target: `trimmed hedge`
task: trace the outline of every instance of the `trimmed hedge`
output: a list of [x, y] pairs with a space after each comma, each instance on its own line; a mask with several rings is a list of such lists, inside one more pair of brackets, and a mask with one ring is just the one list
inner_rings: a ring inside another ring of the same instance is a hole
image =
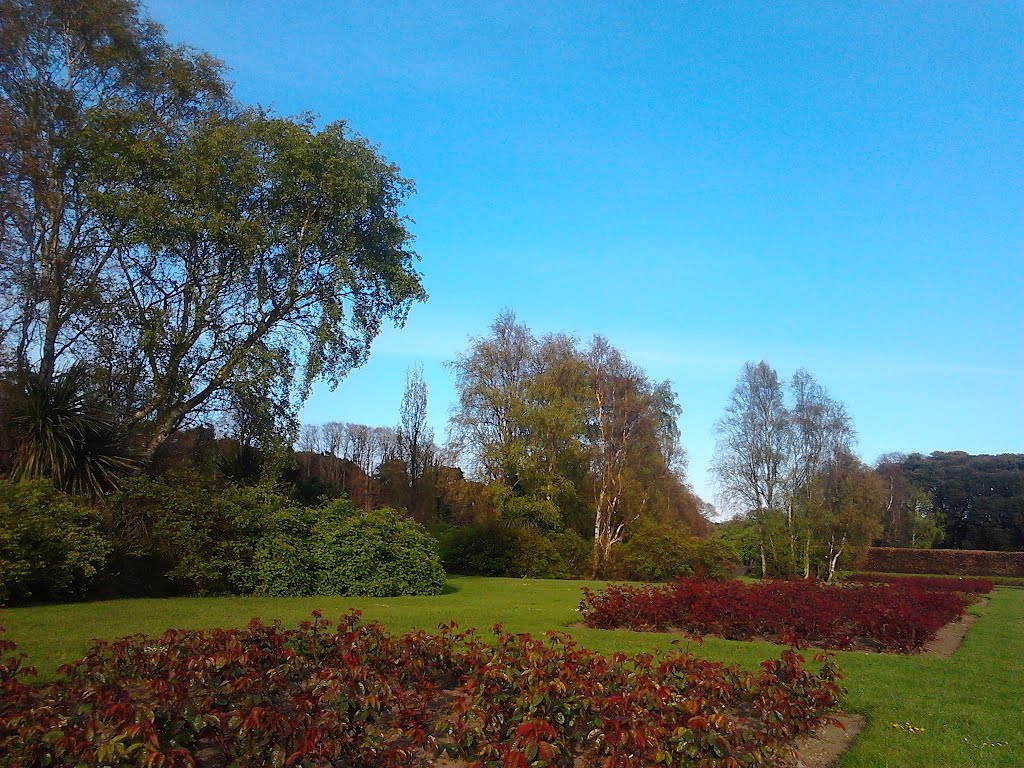
[[1003, 552], [997, 551], [891, 548], [873, 547], [868, 550], [866, 558], [858, 570], [883, 573], [926, 574], [993, 577], [1024, 577], [1024, 552]]

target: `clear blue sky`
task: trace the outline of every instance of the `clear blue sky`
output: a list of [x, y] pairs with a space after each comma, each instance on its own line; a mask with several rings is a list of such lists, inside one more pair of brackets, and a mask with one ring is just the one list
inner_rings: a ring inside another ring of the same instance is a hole
[[712, 430], [744, 361], [765, 359], [785, 377], [805, 366], [851, 411], [866, 462], [887, 451], [1021, 452], [1024, 446], [1024, 5], [1019, 2], [736, 3], [390, 2], [152, 0], [147, 8], [173, 39], [210, 51], [229, 65], [238, 98], [288, 115], [311, 110], [325, 121], [344, 119], [417, 183], [408, 207], [429, 301], [413, 308], [405, 329], [383, 333], [368, 363], [333, 392], [318, 389], [302, 413], [303, 420], [395, 424], [407, 366], [422, 363], [430, 390], [431, 421], [441, 436], [456, 392], [444, 362], [453, 358], [507, 306], [536, 332], [602, 333], [657, 379], [671, 379], [684, 409], [680, 424], [690, 459], [689, 480], [705, 499], [715, 500], [707, 469], [714, 443]]

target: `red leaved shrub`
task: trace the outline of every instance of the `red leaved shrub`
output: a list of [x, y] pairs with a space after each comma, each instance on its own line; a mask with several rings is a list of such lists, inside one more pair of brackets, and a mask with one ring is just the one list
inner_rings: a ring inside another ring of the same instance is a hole
[[831, 648], [849, 648], [864, 644], [886, 650], [906, 652], [921, 648], [943, 625], [962, 616], [966, 606], [964, 598], [955, 592], [926, 589], [913, 585], [867, 585], [832, 586], [811, 580], [775, 581], [747, 584], [739, 581], [715, 582], [683, 578], [668, 586], [646, 586], [610, 585], [598, 594], [584, 587], [580, 610], [588, 627], [665, 631], [674, 627], [698, 635], [708, 634], [738, 640], [761, 638], [788, 643], [795, 640]]
[[[819, 674], [808, 672], [799, 653], [789, 649], [754, 673], [680, 654], [663, 657], [596, 654], [553, 632], [544, 640], [496, 630], [491, 643], [446, 624], [438, 634], [416, 633], [393, 637], [376, 624], [361, 625], [353, 612], [334, 626], [318, 618], [292, 630], [254, 620], [243, 630], [169, 631], [156, 640], [137, 635], [114, 643], [97, 643], [84, 658], [61, 669], [62, 679], [34, 688], [23, 681], [29, 672], [16, 657], [0, 660], [0, 766], [75, 766], [79, 765], [313, 767], [338, 766], [372, 768], [423, 765], [431, 755], [449, 754], [476, 768], [489, 764], [524, 768], [541, 758], [548, 766], [599, 765], [619, 767], [655, 765], [730, 768], [772, 765], [791, 750], [791, 739], [827, 720], [841, 693], [832, 659], [822, 655]], [[0, 640], [0, 654], [14, 651], [13, 643]]]
[[868, 549], [861, 567], [865, 571], [888, 573], [950, 575], [992, 577], [1024, 577], [1024, 552], [898, 548], [873, 547]]

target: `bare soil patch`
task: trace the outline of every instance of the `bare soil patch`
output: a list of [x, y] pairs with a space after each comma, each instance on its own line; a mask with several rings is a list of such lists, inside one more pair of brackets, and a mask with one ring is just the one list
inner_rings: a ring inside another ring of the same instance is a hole
[[852, 744], [857, 735], [864, 729], [867, 720], [861, 715], [840, 714], [836, 718], [841, 725], [832, 724], [819, 728], [811, 734], [798, 738], [796, 745], [798, 755], [794, 768], [829, 768], [837, 763], [838, 759]]
[[975, 623], [977, 616], [966, 612], [960, 620], [947, 624], [938, 631], [935, 637], [922, 648], [922, 653], [949, 658], [958, 650], [971, 626]]

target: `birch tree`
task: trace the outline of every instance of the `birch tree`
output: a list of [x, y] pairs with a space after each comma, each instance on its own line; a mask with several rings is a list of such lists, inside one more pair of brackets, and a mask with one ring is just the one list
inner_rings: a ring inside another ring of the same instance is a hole
[[509, 313], [503, 313], [492, 327], [490, 336], [473, 340], [470, 351], [453, 362], [460, 392], [459, 405], [452, 419], [452, 431], [473, 459], [478, 478], [500, 486], [496, 496], [523, 518], [522, 510], [544, 510], [543, 526], [550, 528], [559, 517], [582, 535], [593, 535], [592, 572], [601, 572], [613, 550], [628, 534], [631, 526], [644, 515], [691, 524], [703, 531], [695, 500], [683, 480], [685, 464], [677, 422], [680, 410], [669, 382], [653, 383], [639, 366], [599, 335], [585, 347], [567, 334], [551, 334], [537, 339]]
[[613, 546], [623, 541], [629, 529], [644, 513], [650, 496], [646, 491], [626, 502], [626, 493], [630, 476], [638, 462], [658, 461], [658, 449], [678, 444], [678, 428], [674, 417], [680, 413], [668, 382], [658, 385], [652, 384], [641, 370], [602, 337], [596, 336], [584, 356], [589, 369], [588, 409], [590, 429], [589, 449], [593, 490], [594, 528], [593, 574], [598, 575], [610, 556]]
[[825, 388], [806, 370], [800, 368], [792, 378], [789, 389], [792, 404], [789, 409], [790, 429], [785, 461], [786, 471], [787, 572], [791, 577], [797, 574], [798, 563], [805, 578], [809, 577], [811, 569], [812, 529], [802, 514], [808, 507], [803, 503], [809, 497], [812, 479], [828, 472], [845, 456], [850, 454], [855, 437], [850, 418], [843, 404], [831, 398]]
[[807, 497], [809, 520], [813, 541], [811, 557], [817, 559], [819, 575], [831, 582], [841, 564], [856, 560], [857, 555], [869, 546], [881, 532], [880, 511], [886, 502], [887, 488], [882, 478], [849, 453], [842, 453], [828, 470], [812, 479]]
[[775, 370], [762, 360], [758, 364], [746, 363], [732, 391], [723, 416], [715, 425], [717, 439], [712, 468], [724, 497], [750, 515], [758, 528], [762, 574], [768, 574], [768, 551], [774, 548], [771, 518], [780, 513], [785, 503], [786, 463], [791, 436], [790, 416], [784, 404], [783, 387]]
[[412, 302], [425, 299], [401, 206], [414, 187], [372, 145], [339, 121], [318, 129], [311, 118], [283, 119], [232, 103], [216, 62], [204, 54], [168, 45], [159, 26], [144, 19], [135, 0], [0, 0], [0, 236], [0, 340], [22, 378], [32, 372], [45, 382], [74, 363], [85, 363], [123, 424], [136, 435], [144, 454], [152, 454], [170, 434], [198, 420], [224, 419], [243, 433], [295, 425], [294, 414], [315, 380], [334, 386], [352, 369], [362, 364], [385, 320], [401, 326]]

